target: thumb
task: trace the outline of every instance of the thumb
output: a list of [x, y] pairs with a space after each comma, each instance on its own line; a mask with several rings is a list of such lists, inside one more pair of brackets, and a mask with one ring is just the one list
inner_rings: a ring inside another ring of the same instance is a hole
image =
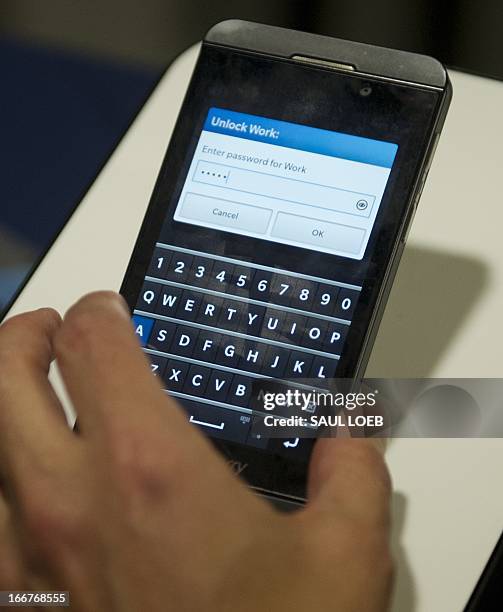
[[391, 479], [384, 458], [384, 439], [338, 437], [319, 439], [314, 448], [309, 471], [308, 489], [309, 511], [325, 514], [342, 513], [356, 520], [360, 520], [388, 528], [390, 520]]

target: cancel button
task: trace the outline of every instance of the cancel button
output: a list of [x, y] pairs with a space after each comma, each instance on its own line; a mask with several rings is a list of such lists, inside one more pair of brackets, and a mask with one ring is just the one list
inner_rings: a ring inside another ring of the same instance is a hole
[[214, 208], [213, 211], [213, 215], [217, 216], [218, 217], [224, 217], [230, 219], [235, 219], [237, 220], [239, 216], [239, 212], [234, 212], [227, 210], [223, 210], [219, 208]]
[[262, 234], [266, 232], [272, 214], [272, 210], [256, 206], [222, 199], [194, 193], [187, 193], [184, 199], [181, 211], [175, 215], [175, 220], [185, 220], [198, 222], [204, 226], [243, 230], [251, 233]]

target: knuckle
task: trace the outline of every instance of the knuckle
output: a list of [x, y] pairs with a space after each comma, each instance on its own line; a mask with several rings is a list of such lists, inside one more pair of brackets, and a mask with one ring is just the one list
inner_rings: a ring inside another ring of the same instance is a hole
[[111, 457], [112, 466], [117, 483], [127, 494], [134, 493], [149, 499], [163, 499], [169, 487], [168, 482], [172, 481], [173, 474], [179, 474], [183, 467], [179, 464], [169, 466], [169, 457], [173, 455], [172, 449], [168, 454], [165, 444], [160, 440], [156, 439], [156, 435], [127, 430], [127, 426], [116, 425], [112, 433], [108, 435], [107, 443]]
[[22, 505], [20, 514], [27, 545], [38, 561], [40, 556], [44, 559], [57, 559], [71, 551], [78, 551], [85, 539], [85, 516], [79, 505], [70, 503], [68, 499], [62, 499], [55, 496], [51, 497], [39, 490], [36, 494], [32, 494]]

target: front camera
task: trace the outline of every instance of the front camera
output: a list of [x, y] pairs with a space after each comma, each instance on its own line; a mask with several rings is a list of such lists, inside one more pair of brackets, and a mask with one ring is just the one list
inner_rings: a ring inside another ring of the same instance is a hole
[[372, 88], [370, 85], [366, 85], [362, 87], [359, 92], [360, 96], [364, 97], [368, 97], [372, 92]]

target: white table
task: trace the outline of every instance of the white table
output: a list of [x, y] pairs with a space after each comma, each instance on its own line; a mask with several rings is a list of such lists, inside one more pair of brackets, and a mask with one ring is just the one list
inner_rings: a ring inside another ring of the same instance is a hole
[[[502, 244], [503, 206], [501, 191], [503, 124], [500, 113], [503, 106], [503, 83], [453, 72], [454, 100], [437, 152], [368, 369], [370, 376], [502, 377], [503, 373], [501, 315], [503, 300]], [[399, 566], [393, 612], [461, 612], [503, 527], [503, 488], [502, 483], [503, 439], [465, 440], [393, 440], [387, 453], [395, 485], [395, 547]], [[50, 305], [62, 311], [85, 292], [101, 288], [119, 288], [196, 56], [195, 47], [181, 56], [170, 68], [10, 312]]]

